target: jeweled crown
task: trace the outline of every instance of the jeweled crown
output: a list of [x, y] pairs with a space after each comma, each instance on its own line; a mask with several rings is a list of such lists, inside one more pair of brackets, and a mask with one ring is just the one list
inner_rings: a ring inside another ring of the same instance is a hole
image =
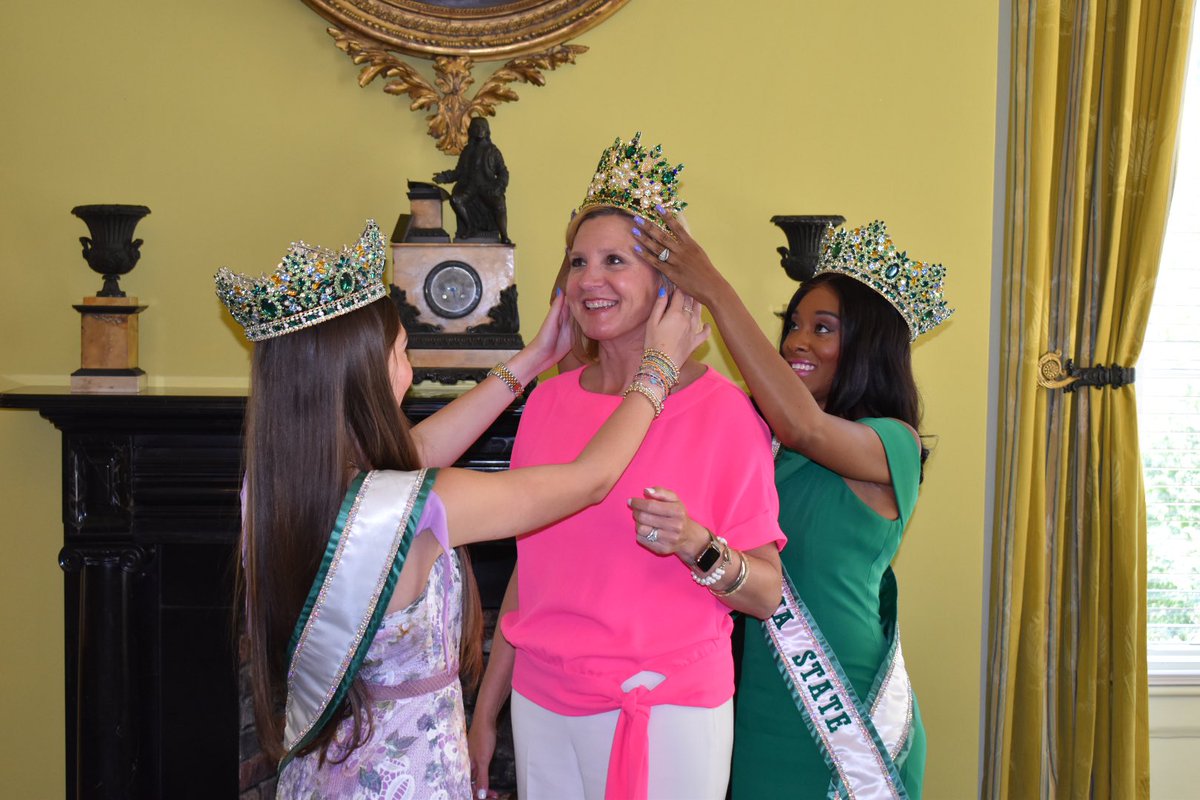
[[216, 293], [245, 332], [248, 341], [261, 341], [310, 326], [361, 307], [386, 295], [387, 289], [383, 279], [386, 257], [384, 239], [375, 221], [369, 220], [358, 242], [337, 253], [300, 242], [292, 243], [286, 255], [272, 273], [254, 279], [222, 267], [215, 275]]
[[640, 215], [653, 222], [665, 231], [667, 227], [656, 207], [660, 206], [674, 213], [679, 212], [688, 205], [677, 198], [680, 187], [678, 176], [684, 167], [683, 163], [673, 166], [662, 155], [661, 144], [648, 149], [641, 145], [639, 132], [628, 142], [624, 142], [618, 137], [611, 146], [603, 151], [593, 178], [578, 212], [597, 206], [612, 206]]
[[940, 264], [930, 264], [909, 258], [905, 251], [899, 251], [887, 233], [885, 222], [873, 221], [867, 225], [849, 230], [828, 226], [824, 234], [819, 260], [814, 274], [836, 272], [855, 279], [875, 290], [893, 305], [904, 319], [910, 330], [910, 341], [931, 330], [954, 314], [945, 301], [943, 284], [946, 271]]

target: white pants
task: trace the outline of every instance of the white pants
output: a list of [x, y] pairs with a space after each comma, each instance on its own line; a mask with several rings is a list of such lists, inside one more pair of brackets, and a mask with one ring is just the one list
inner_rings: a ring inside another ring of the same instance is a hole
[[[603, 800], [610, 753], [620, 710], [585, 716], [565, 716], [550, 711], [513, 691], [511, 705], [518, 789], [520, 800]], [[648, 800], [724, 800], [729, 777], [733, 732], [733, 700], [713, 709], [671, 705], [652, 706], [649, 724]]]

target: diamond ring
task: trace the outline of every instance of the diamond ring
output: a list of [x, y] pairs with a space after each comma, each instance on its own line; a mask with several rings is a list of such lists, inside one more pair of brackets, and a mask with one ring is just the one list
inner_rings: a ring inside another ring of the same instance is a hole
[[671, 253], [670, 248], [665, 248], [658, 254], [657, 258], [662, 262], [667, 262]]
[[652, 543], [658, 540], [659, 533], [659, 529], [657, 527], [654, 527], [646, 534], [645, 538], [647, 541]]

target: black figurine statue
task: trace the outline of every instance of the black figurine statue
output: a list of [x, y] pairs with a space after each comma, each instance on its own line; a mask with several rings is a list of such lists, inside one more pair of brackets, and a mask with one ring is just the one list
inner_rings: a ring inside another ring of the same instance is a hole
[[494, 241], [497, 237], [502, 244], [512, 244], [507, 233], [507, 216], [505, 196], [509, 175], [499, 148], [491, 141], [489, 124], [485, 118], [477, 117], [469, 122], [467, 143], [460, 155], [455, 169], [436, 173], [432, 179], [438, 183], [455, 183], [450, 199], [457, 221], [457, 240], [485, 239]]

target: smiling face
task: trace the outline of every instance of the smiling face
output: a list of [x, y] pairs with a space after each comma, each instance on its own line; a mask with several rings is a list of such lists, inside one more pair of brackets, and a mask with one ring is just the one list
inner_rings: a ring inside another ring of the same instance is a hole
[[807, 387], [821, 408], [825, 408], [837, 371], [841, 348], [841, 332], [842, 328], [840, 296], [829, 285], [821, 284], [814, 287], [804, 295], [795, 309], [781, 347], [781, 354]]
[[661, 285], [659, 273], [633, 252], [631, 230], [634, 225], [632, 218], [623, 213], [593, 215], [580, 223], [568, 252], [568, 270], [565, 293], [570, 312], [585, 336], [601, 343], [621, 343], [629, 339], [640, 352], [645, 328]]

